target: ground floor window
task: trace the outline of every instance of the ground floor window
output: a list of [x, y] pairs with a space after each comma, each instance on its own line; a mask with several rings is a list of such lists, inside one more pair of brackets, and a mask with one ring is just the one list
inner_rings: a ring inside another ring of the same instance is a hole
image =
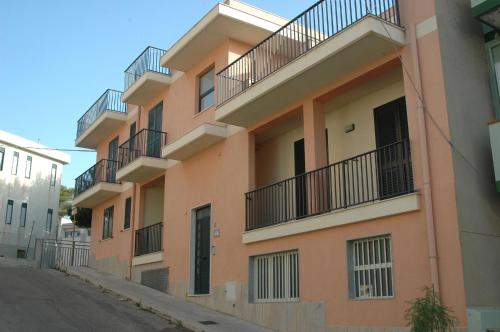
[[103, 230], [103, 234], [102, 239], [107, 239], [112, 238], [113, 217], [114, 210], [114, 206], [113, 206], [104, 210]]
[[253, 298], [255, 302], [278, 302], [297, 301], [299, 298], [299, 256], [297, 250], [263, 255], [252, 257], [250, 262], [253, 281]]
[[392, 254], [391, 239], [390, 235], [355, 240], [348, 242], [350, 285], [350, 294], [351, 298], [359, 299], [392, 297], [394, 293], [392, 269]]

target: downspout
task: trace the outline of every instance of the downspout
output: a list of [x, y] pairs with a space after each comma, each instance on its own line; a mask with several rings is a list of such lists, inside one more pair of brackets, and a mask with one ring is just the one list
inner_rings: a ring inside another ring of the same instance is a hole
[[416, 110], [417, 108], [417, 119], [419, 134], [419, 141], [421, 149], [421, 166], [423, 173], [423, 196], [425, 207], [426, 226], [430, 267], [431, 281], [435, 291], [439, 292], [440, 288], [439, 283], [439, 275], [435, 229], [432, 198], [431, 178], [430, 173], [429, 155], [427, 137], [427, 131], [424, 111], [425, 113], [423, 98], [420, 65], [420, 60], [418, 50], [418, 46], [416, 34], [416, 25], [410, 26], [410, 34], [411, 52], [413, 60], [414, 82], [417, 95]]
[[[136, 200], [138, 189], [138, 184], [134, 182], [133, 197], [132, 201], [133, 211], [131, 220], [130, 231], [131, 229], [130, 244], [129, 276], [129, 280], [132, 280], [132, 266], [134, 255], [134, 246], [135, 224], [135, 219], [136, 211], [140, 211], [137, 208], [136, 204], [137, 200]], [[140, 130], [141, 126], [140, 128], [141, 114], [142, 106], [138, 106], [138, 115], [136, 123], [137, 123], [136, 128], [136, 133]]]

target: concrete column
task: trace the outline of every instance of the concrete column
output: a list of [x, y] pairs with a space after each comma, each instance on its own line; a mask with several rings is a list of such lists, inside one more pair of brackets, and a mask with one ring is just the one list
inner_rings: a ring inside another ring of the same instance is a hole
[[303, 104], [303, 117], [304, 133], [305, 155], [305, 167], [307, 172], [326, 166], [328, 162], [327, 160], [326, 133], [324, 108], [324, 104], [310, 99]]

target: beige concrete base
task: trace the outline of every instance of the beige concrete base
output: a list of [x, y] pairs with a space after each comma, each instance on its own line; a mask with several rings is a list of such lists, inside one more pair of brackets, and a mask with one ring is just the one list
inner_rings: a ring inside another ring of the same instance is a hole
[[115, 257], [108, 257], [103, 259], [97, 260], [94, 255], [90, 255], [89, 260], [89, 267], [90, 267], [98, 271], [109, 273], [116, 276], [124, 279], [128, 278], [129, 261], [120, 261]]
[[164, 268], [166, 267], [164, 263], [162, 262], [156, 262], [154, 263], [150, 263], [141, 265], [137, 265], [132, 267], [131, 280], [137, 283], [141, 283], [141, 276], [142, 272], [152, 270]]

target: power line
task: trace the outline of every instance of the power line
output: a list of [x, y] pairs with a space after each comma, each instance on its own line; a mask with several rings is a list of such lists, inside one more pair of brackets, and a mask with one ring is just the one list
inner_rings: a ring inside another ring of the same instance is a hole
[[96, 152], [95, 150], [85, 149], [78, 149], [62, 148], [58, 148], [40, 147], [27, 147], [15, 146], [16, 148], [23, 149], [29, 149], [48, 150], [58, 151], [71, 152]]

